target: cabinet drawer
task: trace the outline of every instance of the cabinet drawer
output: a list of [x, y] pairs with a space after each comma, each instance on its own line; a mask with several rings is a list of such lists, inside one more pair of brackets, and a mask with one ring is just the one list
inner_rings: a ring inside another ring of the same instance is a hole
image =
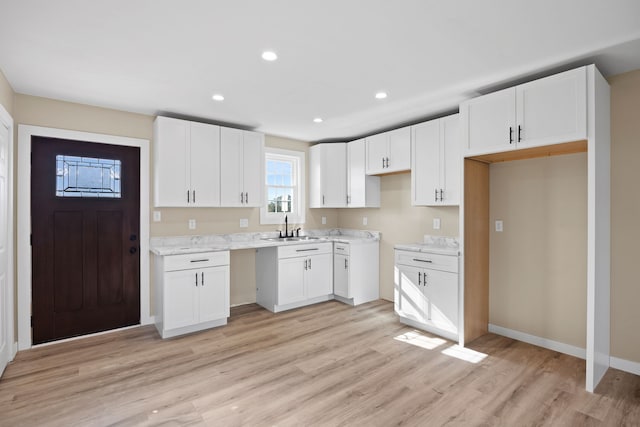
[[458, 257], [451, 255], [434, 254], [428, 253], [399, 250], [395, 250], [395, 263], [398, 264], [428, 269], [432, 269], [457, 273], [458, 271]]
[[334, 245], [334, 253], [336, 254], [349, 255], [350, 251], [350, 245], [347, 243], [341, 243], [335, 242]]
[[294, 245], [282, 246], [278, 247], [278, 259], [286, 258], [306, 256], [310, 256], [319, 254], [330, 253], [332, 252], [332, 242], [323, 242], [321, 243], [306, 244]]
[[211, 267], [229, 264], [229, 251], [222, 251], [218, 252], [210, 252], [164, 256], [164, 271], [172, 271], [198, 268]]

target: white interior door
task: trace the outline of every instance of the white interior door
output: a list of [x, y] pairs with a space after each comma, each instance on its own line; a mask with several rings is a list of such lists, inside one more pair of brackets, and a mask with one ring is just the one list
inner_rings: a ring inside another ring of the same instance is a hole
[[11, 346], [13, 331], [9, 330], [13, 328], [13, 323], [9, 317], [13, 315], [10, 306], [14, 304], [12, 294], [8, 288], [13, 285], [9, 283], [9, 215], [10, 211], [9, 196], [9, 183], [10, 179], [9, 174], [9, 125], [0, 120], [0, 376], [4, 370], [12, 355]]

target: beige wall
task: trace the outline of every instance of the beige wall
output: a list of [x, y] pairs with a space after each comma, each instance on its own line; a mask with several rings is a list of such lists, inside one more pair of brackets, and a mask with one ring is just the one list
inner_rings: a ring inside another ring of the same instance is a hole
[[569, 155], [492, 164], [490, 168], [490, 221], [503, 220], [504, 232], [497, 232], [491, 226], [490, 237], [490, 323], [507, 328], [583, 348], [586, 346], [586, 254], [587, 224], [587, 153]]
[[[411, 177], [409, 172], [381, 177], [381, 209], [340, 209], [338, 213], [338, 226], [344, 228], [366, 229], [381, 231], [380, 254], [380, 297], [393, 302], [393, 282], [394, 248], [396, 244], [422, 241], [424, 234], [444, 236], [458, 236], [458, 207], [411, 207]], [[433, 218], [441, 218], [441, 230], [433, 230], [432, 226]], [[364, 216], [368, 217], [368, 226], [362, 226]]]
[[13, 116], [13, 109], [14, 93], [12, 88], [1, 70], [0, 71], [0, 104], [6, 109], [9, 114]]
[[632, 72], [608, 78], [611, 85], [611, 123], [612, 127], [611, 176], [611, 224], [611, 355], [620, 358], [640, 363], [640, 342], [638, 328], [640, 324], [640, 281], [638, 273], [638, 245], [640, 241], [640, 190], [638, 186], [640, 182], [640, 169], [636, 163], [640, 158], [640, 69]]

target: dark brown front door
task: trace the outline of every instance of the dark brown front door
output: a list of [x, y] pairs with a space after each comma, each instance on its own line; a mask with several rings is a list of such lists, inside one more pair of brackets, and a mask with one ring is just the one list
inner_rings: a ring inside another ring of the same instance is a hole
[[32, 218], [32, 331], [34, 344], [137, 324], [140, 320], [139, 249], [139, 148], [41, 137], [32, 137], [31, 210]]

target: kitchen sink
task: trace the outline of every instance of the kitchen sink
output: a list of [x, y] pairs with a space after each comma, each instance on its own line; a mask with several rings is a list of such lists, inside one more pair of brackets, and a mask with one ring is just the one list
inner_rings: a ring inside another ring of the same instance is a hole
[[272, 241], [284, 241], [282, 242], [300, 241], [317, 240], [321, 239], [320, 237], [306, 236], [301, 236], [295, 237], [284, 237], [264, 238], [261, 240]]

